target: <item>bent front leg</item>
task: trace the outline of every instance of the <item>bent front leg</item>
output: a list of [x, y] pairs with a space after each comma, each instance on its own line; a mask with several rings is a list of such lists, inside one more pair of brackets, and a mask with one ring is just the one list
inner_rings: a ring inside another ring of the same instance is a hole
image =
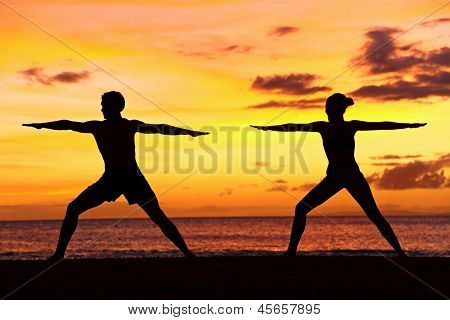
[[79, 216], [84, 212], [99, 205], [105, 201], [97, 196], [99, 195], [88, 189], [81, 193], [78, 197], [69, 204], [66, 211], [66, 214], [61, 227], [58, 243], [55, 252], [48, 260], [60, 260], [64, 258], [64, 255], [71, 238], [75, 231], [77, 227]]
[[335, 194], [342, 189], [341, 185], [331, 178], [327, 177], [316, 186], [296, 205], [295, 212], [295, 216], [293, 221], [290, 240], [286, 255], [295, 257], [297, 249], [299, 243], [306, 226], [306, 217], [309, 212], [326, 201]]

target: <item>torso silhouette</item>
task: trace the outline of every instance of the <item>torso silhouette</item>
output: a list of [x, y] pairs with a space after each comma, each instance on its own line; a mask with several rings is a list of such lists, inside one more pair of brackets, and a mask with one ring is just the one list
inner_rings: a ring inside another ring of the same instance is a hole
[[96, 142], [105, 164], [105, 174], [114, 175], [135, 174], [139, 171], [135, 156], [135, 145], [134, 136], [136, 132], [136, 126], [133, 121], [121, 117], [120, 119], [97, 121], [93, 132]]
[[322, 137], [324, 149], [329, 162], [327, 170], [327, 174], [332, 175], [343, 175], [357, 171], [360, 171], [354, 156], [355, 146], [355, 142], [354, 138], [356, 131], [351, 121], [349, 122], [343, 121], [341, 122], [325, 122], [320, 133]]

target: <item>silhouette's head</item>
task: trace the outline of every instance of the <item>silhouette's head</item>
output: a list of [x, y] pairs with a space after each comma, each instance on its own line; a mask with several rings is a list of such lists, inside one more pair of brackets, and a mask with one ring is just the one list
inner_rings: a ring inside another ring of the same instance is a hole
[[326, 101], [326, 112], [328, 116], [328, 118], [330, 122], [342, 120], [343, 119], [343, 115], [348, 107], [354, 104], [353, 99], [349, 97], [347, 97], [343, 94], [339, 93], [334, 93], [334, 94], [328, 97]]
[[102, 100], [101, 102], [102, 108], [101, 110], [103, 114], [105, 119], [108, 119], [120, 117], [120, 113], [124, 110], [125, 104], [125, 100], [123, 96], [120, 92], [112, 91], [108, 92], [107, 92], [102, 95]]

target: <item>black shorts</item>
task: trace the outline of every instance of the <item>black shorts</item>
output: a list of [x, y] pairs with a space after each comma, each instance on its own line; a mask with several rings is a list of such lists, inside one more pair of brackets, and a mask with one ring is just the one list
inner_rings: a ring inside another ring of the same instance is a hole
[[114, 201], [123, 194], [127, 200], [129, 204], [142, 203], [154, 201], [157, 201], [155, 193], [153, 191], [143, 175], [129, 174], [131, 175], [116, 175], [116, 176], [104, 174], [99, 180], [87, 188], [86, 191], [94, 193], [98, 197], [108, 202]]

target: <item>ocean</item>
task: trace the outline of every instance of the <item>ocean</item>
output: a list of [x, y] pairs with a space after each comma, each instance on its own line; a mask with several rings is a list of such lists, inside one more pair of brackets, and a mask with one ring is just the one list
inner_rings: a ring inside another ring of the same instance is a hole
[[[292, 217], [264, 217], [262, 218], [179, 218], [173, 219], [191, 249], [199, 256], [254, 255], [279, 255], [287, 248]], [[149, 219], [133, 219], [121, 220], [80, 220], [79, 226], [69, 246], [66, 257], [71, 258], [120, 258], [153, 257], [176, 257], [181, 255], [171, 243]], [[379, 233], [374, 225], [365, 217], [309, 217], [308, 224], [299, 247], [303, 255], [367, 255], [392, 254], [389, 246]], [[0, 221], [0, 259], [43, 259], [51, 254], [56, 245], [61, 221]], [[450, 216], [403, 216], [399, 217], [387, 217], [407, 253], [412, 256], [450, 256]]]

